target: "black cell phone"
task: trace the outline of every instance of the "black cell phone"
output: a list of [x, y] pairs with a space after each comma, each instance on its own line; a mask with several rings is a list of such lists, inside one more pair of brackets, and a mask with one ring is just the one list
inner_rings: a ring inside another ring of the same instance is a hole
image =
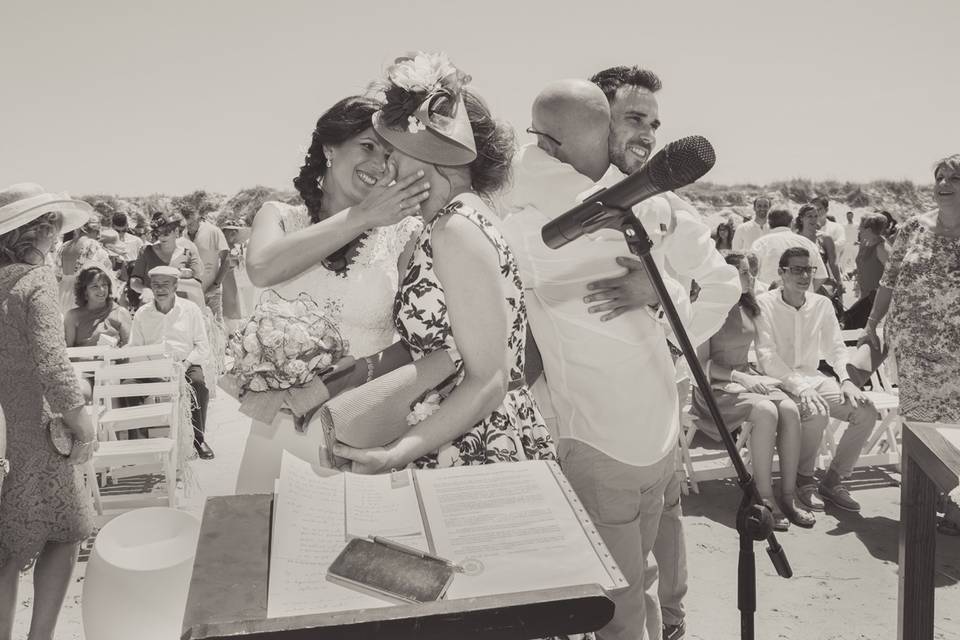
[[419, 603], [435, 601], [443, 598], [454, 576], [454, 568], [441, 560], [425, 558], [367, 539], [356, 538], [350, 540], [328, 569], [327, 580], [376, 596], [400, 603]]

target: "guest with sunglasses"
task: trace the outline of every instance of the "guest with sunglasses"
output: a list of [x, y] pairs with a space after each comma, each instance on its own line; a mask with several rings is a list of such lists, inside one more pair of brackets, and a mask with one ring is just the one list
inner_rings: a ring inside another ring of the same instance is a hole
[[171, 266], [179, 270], [181, 281], [177, 295], [191, 300], [202, 308], [205, 304], [200, 283], [204, 268], [198, 248], [188, 239], [180, 236], [185, 222], [178, 212], [171, 211], [156, 211], [151, 218], [151, 229], [154, 242], [143, 246], [130, 273], [130, 287], [141, 296], [141, 303], [150, 302], [153, 298], [152, 292], [149, 288], [149, 279], [147, 275], [152, 268], [159, 266]]
[[[806, 508], [815, 511], [824, 511], [824, 500], [845, 511], [860, 512], [860, 507], [841, 482], [850, 475], [864, 445], [874, 428], [878, 415], [870, 401], [847, 376], [847, 351], [830, 299], [807, 291], [818, 269], [811, 265], [811, 252], [805, 247], [791, 247], [781, 254], [778, 271], [783, 286], [758, 296], [757, 301], [761, 313], [757, 320], [757, 354], [761, 372], [780, 381], [782, 389], [795, 399], [803, 421], [795, 499]], [[817, 483], [814, 475], [817, 457], [824, 430], [831, 417], [848, 422], [829, 469]], [[839, 375], [839, 382], [817, 371], [822, 356]]]

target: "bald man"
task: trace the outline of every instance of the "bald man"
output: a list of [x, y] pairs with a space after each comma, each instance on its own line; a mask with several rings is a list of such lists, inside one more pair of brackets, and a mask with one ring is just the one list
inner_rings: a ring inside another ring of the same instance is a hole
[[[631, 586], [612, 596], [616, 605], [614, 619], [597, 634], [600, 639], [662, 638], [660, 605], [656, 586], [658, 571], [651, 555], [663, 519], [673, 523], [663, 555], [655, 554], [670, 569], [674, 602], [678, 604], [685, 590], [685, 567], [675, 460], [679, 425], [676, 371], [666, 340], [669, 329], [656, 294], [639, 261], [630, 256], [621, 232], [603, 228], [553, 251], [542, 242], [541, 227], [577, 204], [589, 192], [625, 177], [610, 162], [619, 146], [611, 144], [611, 101], [595, 83], [582, 80], [563, 80], [549, 84], [535, 99], [530, 132], [537, 136], [537, 144], [524, 146], [515, 158], [513, 188], [506, 201], [510, 209], [501, 226], [521, 269], [530, 329], [541, 352], [544, 376], [532, 387], [538, 403], [557, 434], [560, 463]], [[724, 262], [710, 241], [710, 232], [692, 208], [671, 193], [639, 204], [633, 208], [654, 244], [651, 253], [695, 345], [717, 332], [740, 293], [738, 273]], [[689, 278], [704, 285], [707, 293], [697, 300], [703, 313], [696, 314], [689, 302]], [[676, 627], [682, 635], [682, 617]]]

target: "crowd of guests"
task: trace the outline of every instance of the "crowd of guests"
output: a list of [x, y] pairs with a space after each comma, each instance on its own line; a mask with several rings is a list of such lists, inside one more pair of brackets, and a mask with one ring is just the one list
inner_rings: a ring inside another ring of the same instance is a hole
[[[612, 67], [586, 80], [562, 80], [544, 87], [532, 105], [530, 130], [538, 141], [515, 151], [511, 127], [495, 120], [464, 74], [440, 54], [398, 59], [366, 95], [344, 98], [319, 117], [295, 185], [305, 204], [265, 203], [254, 219], [249, 244], [242, 248], [240, 228], [220, 229], [193, 211], [159, 210], [150, 216], [151, 238], [138, 242], [118, 215], [106, 243], [88, 205], [21, 184], [0, 192], [0, 403], [5, 413], [9, 472], [0, 466], [0, 637], [12, 626], [18, 571], [34, 565], [36, 593], [30, 637], [51, 638], [79, 543], [93, 528], [80, 470], [98, 445], [84, 403], [85, 390], [67, 361], [66, 345], [168, 343], [194, 393], [194, 444], [201, 459], [214, 457], [204, 438], [211, 328], [249, 313], [235, 288], [240, 260], [253, 284], [292, 298], [304, 291], [325, 305], [349, 345], [349, 362], [339, 369], [359, 394], [373, 391], [381, 373], [440, 355], [454, 362], [455, 375], [436, 408], [391, 443], [363, 449], [336, 443], [331, 451], [357, 473], [542, 459], [558, 461], [630, 585], [612, 595], [616, 613], [598, 638], [683, 638], [687, 579], [676, 458], [679, 436], [677, 371], [664, 309], [641, 264], [627, 255], [620, 232], [606, 229], [553, 251], [543, 243], [540, 230], [590, 189], [614, 183], [645, 165], [657, 143], [659, 77], [638, 67]], [[841, 266], [850, 231], [827, 218], [828, 202], [815, 199], [795, 216], [761, 197], [754, 204], [755, 220], [713, 233], [690, 204], [670, 192], [639, 203], [634, 209], [653, 241], [652, 253], [693, 343], [700, 344], [727, 430], [751, 423], [750, 446], [760, 492], [778, 527], [811, 527], [827, 503], [853, 512], [861, 508], [844, 485], [877, 419], [877, 411], [847, 374], [848, 357], [835, 304], [845, 285]], [[890, 248], [876, 222], [861, 221], [857, 262], [861, 298], [873, 294], [864, 339], [876, 344], [882, 320], [899, 364], [902, 413], [909, 419], [960, 421], [960, 268], [960, 155], [936, 167], [938, 210], [907, 221]], [[272, 491], [284, 450], [317, 463], [316, 428], [281, 410], [270, 423], [254, 420], [241, 462], [237, 492]], [[847, 422], [830, 468], [816, 476], [817, 451], [830, 416]], [[77, 435], [73, 454], [64, 459], [48, 443], [44, 425], [59, 418]], [[696, 395], [693, 409], [704, 431], [712, 427]], [[774, 490], [773, 452], [780, 455], [780, 484]], [[836, 378], [821, 371], [821, 360], [832, 366]], [[61, 235], [76, 232], [56, 250]]]

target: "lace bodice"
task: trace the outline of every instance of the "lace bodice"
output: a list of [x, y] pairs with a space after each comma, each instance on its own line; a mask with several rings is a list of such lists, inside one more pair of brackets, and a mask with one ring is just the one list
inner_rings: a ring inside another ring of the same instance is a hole
[[[302, 292], [307, 293], [322, 306], [328, 307], [343, 336], [349, 343], [349, 353], [356, 357], [375, 353], [396, 341], [392, 315], [393, 300], [398, 288], [398, 275], [397, 262], [408, 240], [423, 226], [418, 218], [407, 218], [394, 226], [374, 228], [362, 239], [356, 257], [343, 277], [318, 263], [298, 276], [271, 288], [286, 298], [292, 298]], [[264, 205], [277, 207], [285, 234], [305, 228], [311, 223], [305, 206], [293, 206], [277, 202]]]

